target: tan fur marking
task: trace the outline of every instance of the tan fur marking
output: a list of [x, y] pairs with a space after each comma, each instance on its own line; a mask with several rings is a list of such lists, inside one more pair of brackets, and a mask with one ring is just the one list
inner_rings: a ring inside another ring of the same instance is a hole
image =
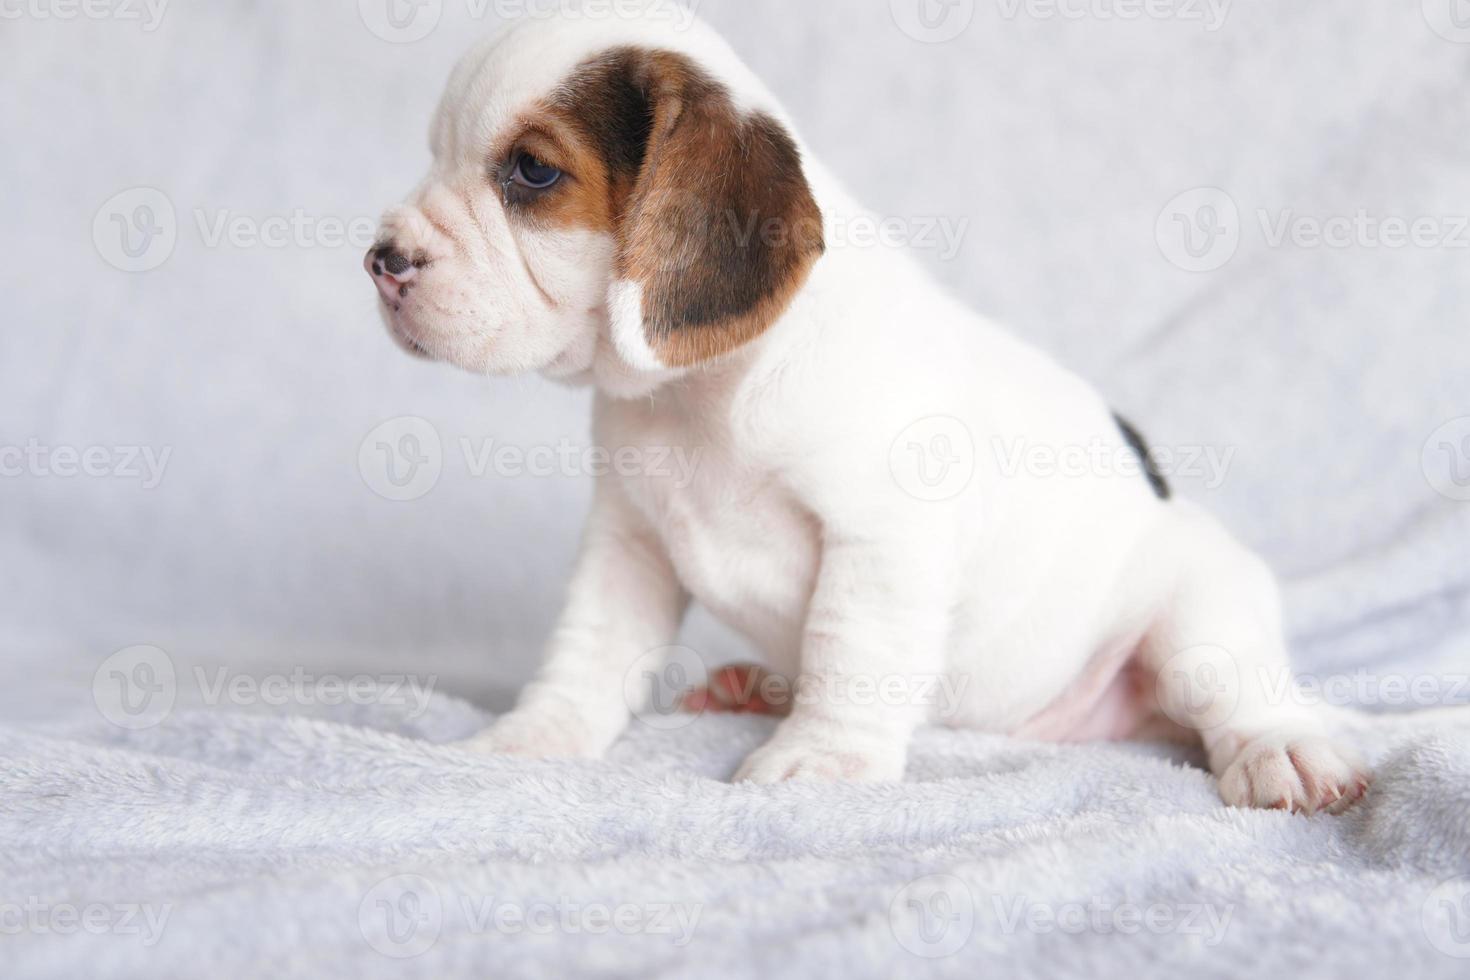
[[688, 366], [722, 355], [756, 338], [785, 311], [824, 249], [822, 217], [803, 174], [798, 149], [778, 122], [762, 114], [741, 115], [726, 89], [683, 55], [622, 47], [583, 64], [544, 107], [528, 130], [550, 132], [561, 158], [542, 157], [568, 173], [567, 185], [526, 207], [540, 221], [612, 231], [618, 238], [617, 275], [643, 286], [646, 341], [662, 361], [672, 366]]

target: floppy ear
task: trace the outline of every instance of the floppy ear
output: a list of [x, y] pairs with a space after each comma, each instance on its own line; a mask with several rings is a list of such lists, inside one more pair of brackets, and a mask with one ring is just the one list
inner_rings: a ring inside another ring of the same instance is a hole
[[605, 143], [617, 196], [615, 281], [608, 297], [614, 343], [630, 365], [646, 369], [690, 366], [734, 350], [761, 334], [785, 311], [825, 248], [821, 214], [803, 172], [799, 149], [780, 123], [762, 112], [741, 113], [726, 88], [684, 56], [664, 51], [620, 49], [599, 59], [601, 92], [602, 125], [618, 128]]

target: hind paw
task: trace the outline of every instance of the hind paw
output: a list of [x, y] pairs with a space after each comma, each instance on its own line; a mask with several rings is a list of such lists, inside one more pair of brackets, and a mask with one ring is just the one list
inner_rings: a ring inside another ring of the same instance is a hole
[[1322, 736], [1270, 733], [1248, 742], [1224, 769], [1219, 781], [1220, 794], [1227, 804], [1240, 807], [1278, 809], [1307, 814], [1319, 812], [1340, 813], [1362, 798], [1371, 783], [1371, 773], [1350, 751]]

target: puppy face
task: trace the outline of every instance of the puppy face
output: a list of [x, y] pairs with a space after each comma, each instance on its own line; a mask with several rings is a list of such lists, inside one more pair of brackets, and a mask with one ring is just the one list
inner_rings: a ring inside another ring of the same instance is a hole
[[723, 44], [703, 29], [673, 34], [665, 22], [653, 20], [614, 25], [535, 21], [512, 29], [466, 57], [455, 70], [432, 127], [433, 170], [410, 200], [389, 212], [365, 265], [378, 287], [387, 326], [403, 348], [485, 374], [539, 371], [560, 379], [601, 380], [630, 373], [665, 377], [730, 352], [756, 338], [785, 310], [823, 250], [821, 215], [804, 174], [800, 152], [786, 128], [758, 104], [768, 98]]

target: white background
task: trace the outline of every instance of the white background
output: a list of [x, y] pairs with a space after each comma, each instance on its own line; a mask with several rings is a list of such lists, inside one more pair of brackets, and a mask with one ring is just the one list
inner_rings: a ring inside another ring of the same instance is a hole
[[[471, 478], [457, 449], [461, 438], [527, 447], [587, 440], [587, 396], [539, 381], [470, 377], [401, 356], [381, 330], [358, 246], [209, 246], [204, 230], [221, 217], [371, 220], [414, 185], [427, 166], [427, 119], [456, 55], [496, 25], [462, 0], [445, 0], [439, 25], [420, 43], [389, 44], [365, 28], [357, 0], [262, 3], [174, 0], [155, 31], [124, 19], [63, 19], [43, 0], [0, 0], [0, 180], [5, 250], [0, 262], [0, 446], [144, 446], [172, 452], [159, 488], [122, 478], [0, 476], [0, 641], [8, 666], [7, 711], [42, 717], [44, 679], [84, 692], [95, 664], [120, 647], [156, 643], [185, 661], [438, 673], [443, 687], [495, 707], [530, 674], [559, 601], [590, 489], [584, 477]], [[1178, 481], [1266, 553], [1287, 580], [1291, 620], [1303, 661], [1319, 666], [1466, 663], [1469, 506], [1431, 490], [1420, 455], [1432, 431], [1470, 412], [1466, 320], [1470, 299], [1470, 248], [1270, 247], [1256, 214], [1454, 216], [1470, 213], [1470, 48], [1433, 31], [1435, 0], [1239, 2], [1212, 33], [1192, 0], [1155, 6], [1178, 16], [1122, 20], [1109, 0], [1052, 5], [960, 0], [964, 31], [948, 43], [926, 44], [900, 30], [889, 0], [707, 0], [699, 6], [785, 101], [809, 142], [875, 210], [900, 218], [968, 223], [959, 254], [924, 256], [946, 286], [1091, 377], [1157, 444], [1234, 449], [1229, 478], [1216, 490]], [[358, 472], [359, 447], [370, 430], [400, 415], [427, 418], [445, 440], [445, 473], [430, 495], [406, 504], [375, 496]], [[1160, 215], [1176, 196], [1197, 187], [1222, 187], [1241, 212], [1239, 253], [1214, 272], [1187, 272], [1168, 261], [1155, 237]], [[178, 246], [157, 270], [125, 274], [93, 242], [98, 209], [120, 192], [141, 186], [163, 191], [177, 211]], [[716, 659], [741, 653], [735, 640], [698, 620], [689, 639]]]

